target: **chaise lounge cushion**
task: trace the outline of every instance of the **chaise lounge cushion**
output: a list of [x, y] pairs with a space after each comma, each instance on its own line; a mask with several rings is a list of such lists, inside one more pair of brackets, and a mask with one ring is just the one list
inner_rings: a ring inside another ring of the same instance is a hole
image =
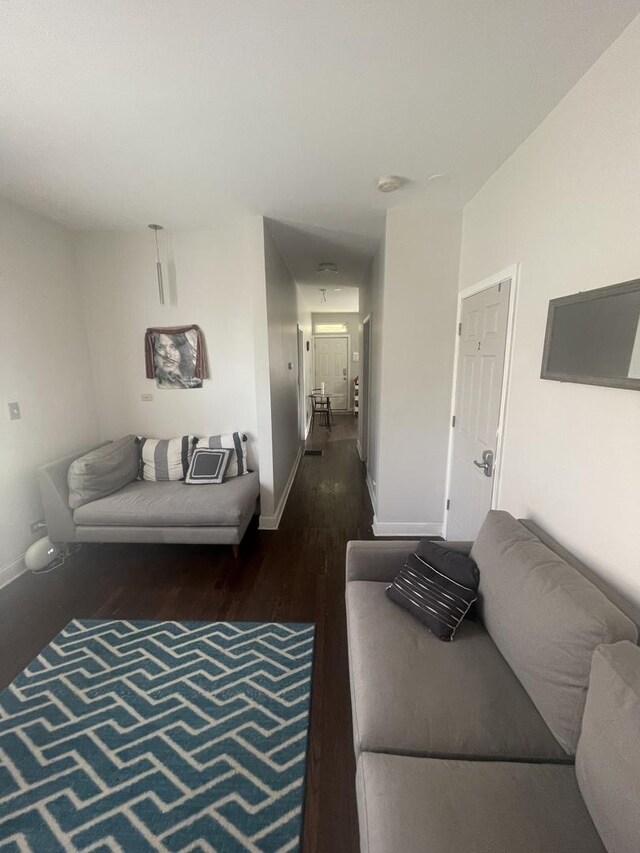
[[118, 491], [137, 477], [139, 468], [140, 453], [135, 435], [128, 435], [116, 441], [110, 442], [92, 450], [73, 460], [69, 466], [67, 474], [68, 504], [70, 509], [76, 509], [87, 503], [100, 499]]
[[256, 472], [216, 485], [194, 487], [179, 481], [165, 481], [161, 482], [135, 481], [114, 494], [84, 505], [74, 512], [74, 522], [79, 525], [152, 527], [175, 526], [238, 526], [254, 509], [259, 493], [259, 481]]
[[358, 760], [357, 789], [362, 853], [462, 853], [467, 850], [481, 853], [605, 853], [605, 849], [580, 795], [573, 766], [446, 760], [363, 753]]
[[477, 622], [463, 621], [453, 643], [443, 643], [409, 614], [395, 605], [386, 597], [384, 582], [351, 581], [347, 585], [347, 612], [354, 734], [356, 752], [363, 750], [420, 755], [506, 759], [567, 761], [567, 757], [484, 628]]
[[575, 755], [581, 724], [593, 652], [599, 644], [628, 640], [637, 642], [636, 626], [589, 581], [545, 545], [519, 522], [506, 512], [490, 511], [471, 550], [471, 555], [480, 569], [480, 612], [486, 629], [553, 733], [569, 755]]

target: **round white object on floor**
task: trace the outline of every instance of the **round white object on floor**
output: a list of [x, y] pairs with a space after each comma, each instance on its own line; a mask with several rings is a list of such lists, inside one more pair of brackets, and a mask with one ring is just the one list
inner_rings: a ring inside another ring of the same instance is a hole
[[63, 550], [59, 546], [52, 544], [48, 536], [47, 536], [42, 538], [29, 547], [25, 554], [25, 563], [28, 569], [32, 571], [39, 571], [45, 568], [53, 561], [60, 558], [63, 554]]

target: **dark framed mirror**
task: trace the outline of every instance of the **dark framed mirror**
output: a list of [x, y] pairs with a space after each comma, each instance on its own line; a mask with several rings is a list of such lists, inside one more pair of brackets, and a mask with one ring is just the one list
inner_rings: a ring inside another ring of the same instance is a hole
[[559, 381], [640, 390], [640, 279], [622, 283], [551, 300], [549, 305], [541, 373], [541, 378]]

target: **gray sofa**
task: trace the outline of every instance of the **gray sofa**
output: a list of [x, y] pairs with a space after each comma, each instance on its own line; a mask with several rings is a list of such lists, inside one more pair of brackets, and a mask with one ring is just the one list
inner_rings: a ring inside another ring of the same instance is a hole
[[91, 448], [41, 466], [38, 473], [39, 483], [49, 538], [55, 543], [94, 542], [177, 543], [192, 544], [231, 544], [237, 554], [237, 548], [257, 508], [259, 493], [259, 480], [256, 472], [233, 478], [218, 485], [187, 485], [182, 481], [151, 482], [135, 479], [111, 494], [88, 502], [72, 510], [69, 505], [68, 472], [72, 462], [96, 448]]
[[384, 591], [417, 542], [350, 542], [347, 548], [346, 599], [354, 739], [357, 762], [356, 785], [362, 850], [371, 853], [516, 853], [592, 853], [629, 853], [640, 850], [640, 655], [637, 626], [571, 563], [528, 525], [503, 512], [490, 512], [475, 543], [447, 543], [477, 560], [481, 579], [477, 620], [465, 619], [451, 643], [439, 641], [423, 625], [388, 599]]

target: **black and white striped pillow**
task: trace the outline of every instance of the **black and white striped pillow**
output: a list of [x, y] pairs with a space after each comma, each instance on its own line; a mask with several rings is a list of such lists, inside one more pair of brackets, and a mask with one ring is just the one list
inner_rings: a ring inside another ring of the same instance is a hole
[[181, 437], [169, 439], [155, 439], [140, 437], [139, 441], [141, 446], [141, 464], [142, 472], [141, 479], [149, 481], [174, 481], [183, 480], [187, 474], [196, 438], [195, 436], [187, 435]]
[[230, 434], [223, 434], [212, 436], [201, 437], [197, 439], [197, 448], [224, 449], [228, 449], [231, 451], [225, 474], [225, 479], [231, 478], [249, 473], [247, 465], [247, 435], [239, 432], [235, 432]]
[[415, 553], [410, 555], [404, 567], [385, 590], [389, 598], [413, 615], [441, 640], [452, 640], [456, 630], [477, 598], [479, 582], [479, 571], [474, 561], [465, 555], [428, 540], [423, 540]]

